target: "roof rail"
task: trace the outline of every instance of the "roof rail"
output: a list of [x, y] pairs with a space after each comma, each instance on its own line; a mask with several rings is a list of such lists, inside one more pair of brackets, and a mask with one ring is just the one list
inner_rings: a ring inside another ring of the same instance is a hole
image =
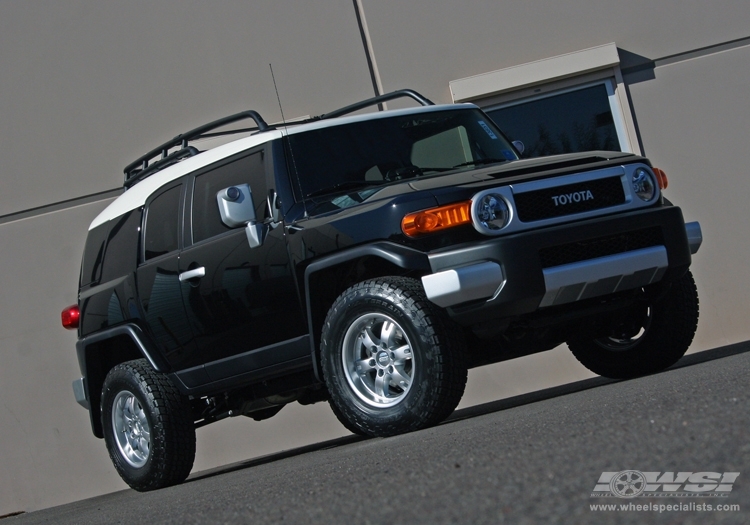
[[[145, 154], [126, 166], [123, 171], [125, 175], [124, 187], [128, 188], [141, 180], [182, 159], [195, 155], [200, 152], [195, 148], [187, 146], [189, 141], [201, 138], [204, 133], [241, 120], [252, 119], [257, 124], [257, 128], [247, 128], [243, 131], [257, 130], [262, 132], [271, 128], [257, 111], [247, 110], [203, 125], [177, 136], [173, 139], [162, 144]], [[160, 154], [162, 158], [150, 167], [148, 163]], [[180, 149], [170, 154], [169, 149], [180, 146]]]
[[399, 98], [411, 98], [418, 102], [423, 106], [435, 105], [432, 101], [415, 91], [410, 89], [403, 89], [371, 98], [327, 113], [317, 117], [320, 119], [336, 118], [353, 112], [391, 100]]

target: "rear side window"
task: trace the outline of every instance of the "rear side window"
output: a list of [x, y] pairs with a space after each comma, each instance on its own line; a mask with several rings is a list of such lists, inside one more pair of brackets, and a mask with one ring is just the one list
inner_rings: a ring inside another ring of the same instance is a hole
[[165, 254], [178, 249], [179, 213], [181, 191], [181, 186], [175, 186], [157, 196], [149, 205], [147, 210], [144, 239], [146, 260]]
[[138, 262], [138, 247], [142, 213], [141, 208], [129, 212], [115, 220], [109, 233], [106, 246], [106, 253], [102, 273], [102, 281], [106, 282], [134, 271]]
[[84, 286], [92, 283], [97, 283], [100, 279], [106, 241], [109, 231], [110, 226], [108, 222], [89, 231], [85, 246], [81, 269], [80, 282], [80, 286]]
[[249, 184], [251, 189], [256, 218], [262, 220], [265, 214], [267, 190], [263, 160], [263, 150], [221, 166], [196, 177], [194, 189], [193, 210], [193, 242], [196, 243], [230, 230], [221, 220], [216, 196], [219, 191], [233, 185]]

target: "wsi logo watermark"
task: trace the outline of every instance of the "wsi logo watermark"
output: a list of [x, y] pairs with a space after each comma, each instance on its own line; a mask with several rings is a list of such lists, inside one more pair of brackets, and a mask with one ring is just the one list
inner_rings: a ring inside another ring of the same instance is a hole
[[728, 493], [732, 491], [733, 485], [740, 472], [643, 472], [635, 470], [626, 470], [619, 472], [603, 472], [593, 490], [591, 497], [615, 497], [624, 498], [647, 497], [728, 497]]

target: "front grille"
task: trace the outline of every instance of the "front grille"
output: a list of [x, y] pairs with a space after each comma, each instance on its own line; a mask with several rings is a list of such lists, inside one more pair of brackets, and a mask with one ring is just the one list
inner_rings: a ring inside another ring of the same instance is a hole
[[542, 268], [547, 268], [626, 252], [660, 245], [664, 244], [661, 227], [652, 227], [639, 230], [571, 243], [545, 248], [539, 251]]
[[541, 220], [619, 205], [625, 203], [625, 197], [620, 177], [608, 177], [595, 180], [515, 194], [514, 197], [519, 219], [524, 222], [528, 222]]

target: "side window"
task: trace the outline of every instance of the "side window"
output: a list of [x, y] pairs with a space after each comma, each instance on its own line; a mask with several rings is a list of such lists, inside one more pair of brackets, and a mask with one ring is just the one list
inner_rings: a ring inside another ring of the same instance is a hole
[[249, 184], [251, 188], [256, 217], [260, 220], [265, 217], [267, 191], [263, 159], [263, 150], [250, 155], [221, 166], [196, 177], [195, 181], [192, 212], [193, 242], [198, 242], [231, 230], [222, 222], [217, 203], [216, 195], [221, 190], [233, 185]]
[[103, 224], [88, 232], [81, 268], [80, 281], [80, 285], [83, 286], [94, 282], [98, 282], [101, 275], [102, 265], [106, 240], [111, 226], [107, 224]]
[[145, 255], [146, 260], [171, 252], [178, 248], [179, 215], [179, 208], [181, 192], [181, 186], [176, 186], [164, 192], [155, 198], [149, 205], [147, 211], [144, 237]]

